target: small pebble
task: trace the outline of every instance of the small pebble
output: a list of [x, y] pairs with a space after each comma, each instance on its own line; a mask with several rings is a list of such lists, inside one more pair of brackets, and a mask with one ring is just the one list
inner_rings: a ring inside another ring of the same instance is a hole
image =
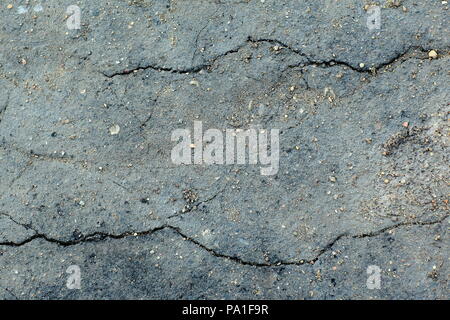
[[428, 56], [432, 59], [436, 59], [438, 56], [437, 52], [435, 50], [431, 50], [428, 54]]
[[120, 126], [118, 125], [114, 125], [110, 127], [109, 130], [109, 131], [111, 135], [115, 135], [119, 134], [120, 130]]

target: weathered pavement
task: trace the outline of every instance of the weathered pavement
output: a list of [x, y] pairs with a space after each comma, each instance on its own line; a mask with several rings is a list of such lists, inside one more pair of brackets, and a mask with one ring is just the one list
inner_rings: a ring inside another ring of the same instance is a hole
[[[448, 224], [450, 189], [449, 150], [450, 108], [449, 63], [450, 37], [448, 4], [444, 1], [409, 0], [381, 2], [381, 30], [368, 29], [366, 6], [377, 2], [351, 0], [257, 1], [146, 0], [116, 1], [8, 1], [0, 4], [0, 299], [144, 299], [341, 299], [448, 299]], [[275, 176], [261, 176], [258, 165], [174, 165], [171, 160], [171, 132], [178, 128], [191, 128], [197, 119], [206, 128], [280, 128], [280, 170]], [[67, 30], [65, 9], [72, 4], [81, 8], [81, 30]], [[66, 288], [68, 266], [80, 266], [81, 290]], [[366, 286], [368, 266], [381, 268], [381, 289], [370, 289]], [[109, 134], [112, 126], [120, 127], [118, 135]]]

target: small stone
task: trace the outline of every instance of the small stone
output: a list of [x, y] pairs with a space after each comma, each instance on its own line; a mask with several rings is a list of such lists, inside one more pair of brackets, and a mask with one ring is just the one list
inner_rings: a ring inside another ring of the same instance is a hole
[[330, 175], [329, 180], [334, 183], [337, 181], [336, 177], [332, 176], [331, 177]]
[[190, 84], [198, 87], [199, 86], [199, 82], [196, 80], [192, 80], [191, 79]]
[[408, 128], [409, 124], [409, 122], [403, 122], [402, 125], [403, 127]]
[[118, 125], [114, 125], [110, 127], [109, 130], [109, 131], [111, 135], [115, 135], [119, 134], [120, 130], [120, 126]]
[[365, 64], [364, 63], [360, 63], [359, 66], [360, 68], [364, 68], [365, 66]]
[[428, 54], [428, 56], [432, 59], [436, 59], [438, 56], [437, 52], [435, 50], [431, 50]]
[[8, 4], [7, 7], [8, 9], [12, 9], [13, 7], [13, 5], [12, 4]]

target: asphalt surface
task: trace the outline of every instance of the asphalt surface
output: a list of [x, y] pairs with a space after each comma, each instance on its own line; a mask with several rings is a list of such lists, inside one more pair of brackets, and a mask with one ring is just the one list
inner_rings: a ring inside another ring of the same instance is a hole
[[[449, 262], [450, 138], [450, 18], [447, 1], [413, 0], [396, 1], [324, 0], [283, 1], [259, 0], [223, 1], [218, 0], [8, 1], [0, 3], [0, 299], [448, 299]], [[202, 121], [204, 129], [280, 129], [279, 171], [274, 175], [262, 176], [259, 165], [175, 165], [171, 159], [173, 130], [193, 127], [194, 121]], [[73, 17], [65, 11], [71, 4], [80, 7], [80, 29], [68, 29], [67, 20]], [[380, 29], [370, 28], [368, 21], [373, 4], [381, 6]], [[368, 285], [368, 266], [380, 268], [379, 287]], [[69, 266], [77, 266], [80, 276], [79, 289], [70, 285]]]

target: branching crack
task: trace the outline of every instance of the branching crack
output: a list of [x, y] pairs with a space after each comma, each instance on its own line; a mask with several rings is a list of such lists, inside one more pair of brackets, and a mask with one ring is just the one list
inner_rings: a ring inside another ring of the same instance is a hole
[[[337, 66], [341, 66], [346, 67], [356, 72], [375, 75], [377, 71], [385, 67], [387, 67], [399, 61], [404, 61], [412, 57], [414, 52], [418, 51], [424, 54], [429, 52], [432, 49], [427, 49], [420, 46], [411, 45], [404, 51], [386, 61], [373, 66], [355, 66], [348, 62], [336, 59], [323, 60], [312, 57], [297, 49], [279, 40], [275, 39], [264, 38], [256, 39], [249, 36], [244, 43], [213, 58], [207, 63], [203, 63], [199, 65], [184, 69], [178, 69], [153, 65], [151, 64], [143, 66], [139, 65], [136, 67], [117, 72], [110, 73], [106, 72], [102, 72], [103, 75], [109, 78], [134, 73], [143, 70], [151, 69], [160, 72], [165, 72], [183, 74], [197, 73], [204, 70], [209, 70], [217, 60], [230, 54], [238, 52], [249, 43], [260, 43], [264, 42], [277, 45], [281, 48], [284, 48], [306, 59], [307, 63], [299, 63], [292, 65], [288, 65], [286, 69], [297, 67], [303, 67], [313, 65], [318, 67], [327, 68]], [[439, 50], [440, 51], [448, 51], [447, 47]], [[427, 55], [420, 59], [428, 59], [428, 55]]]
[[123, 75], [128, 75], [139, 71], [151, 69], [160, 72], [165, 72], [179, 74], [185, 74], [198, 73], [204, 70], [207, 70], [211, 68], [215, 61], [219, 59], [228, 55], [229, 54], [238, 52], [241, 48], [245, 46], [245, 44], [237, 46], [236, 48], [227, 51], [211, 59], [209, 63], [205, 63], [195, 66], [188, 68], [182, 69], [178, 69], [166, 67], [163, 67], [151, 64], [142, 66], [143, 65], [138, 65], [138, 66], [130, 69], [126, 69], [122, 71], [110, 73], [106, 72], [102, 72], [103, 75], [108, 78], [112, 78]]

